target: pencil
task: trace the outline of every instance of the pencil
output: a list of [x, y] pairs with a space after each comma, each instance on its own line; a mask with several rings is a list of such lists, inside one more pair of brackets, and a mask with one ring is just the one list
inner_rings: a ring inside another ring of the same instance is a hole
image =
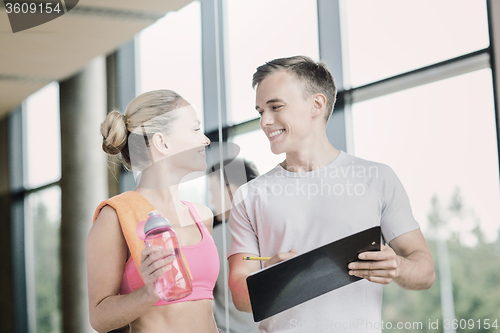
[[243, 260], [259, 260], [263, 261], [268, 260], [272, 257], [243, 257]]

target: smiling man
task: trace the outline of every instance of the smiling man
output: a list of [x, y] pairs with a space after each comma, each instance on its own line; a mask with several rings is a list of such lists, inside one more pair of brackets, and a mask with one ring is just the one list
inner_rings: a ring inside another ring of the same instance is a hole
[[432, 256], [418, 225], [412, 214], [410, 204], [404, 188], [393, 170], [386, 165], [357, 158], [334, 148], [327, 139], [326, 124], [333, 110], [336, 96], [336, 87], [332, 76], [325, 64], [315, 62], [308, 57], [298, 56], [273, 60], [259, 67], [253, 77], [253, 85], [256, 89], [256, 109], [261, 117], [261, 128], [269, 140], [272, 153], [286, 153], [286, 159], [272, 170], [241, 187], [235, 195], [230, 217], [231, 241], [228, 257], [230, 270], [229, 283], [235, 306], [241, 311], [252, 312], [245, 279], [252, 273], [262, 268], [259, 262], [242, 260], [243, 256], [263, 256], [272, 257], [262, 265], [266, 267], [373, 226], [381, 226], [383, 239], [389, 246], [382, 245], [381, 251], [360, 253], [359, 261], [349, 264], [349, 273], [364, 279], [318, 297], [262, 321], [259, 328], [262, 332], [306, 332], [326, 329], [332, 331], [381, 332], [382, 285], [394, 282], [406, 289], [428, 289], [435, 279]]

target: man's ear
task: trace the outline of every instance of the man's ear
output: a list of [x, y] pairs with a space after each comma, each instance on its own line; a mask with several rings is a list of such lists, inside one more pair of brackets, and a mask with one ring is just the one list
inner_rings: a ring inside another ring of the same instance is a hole
[[312, 111], [312, 115], [313, 117], [317, 117], [319, 115], [324, 115], [325, 109], [327, 104], [327, 100], [324, 94], [320, 93], [315, 93], [317, 94], [312, 95], [313, 103]]

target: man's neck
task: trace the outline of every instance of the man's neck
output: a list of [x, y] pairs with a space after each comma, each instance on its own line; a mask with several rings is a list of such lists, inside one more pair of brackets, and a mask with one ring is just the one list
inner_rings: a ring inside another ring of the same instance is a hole
[[292, 152], [286, 153], [286, 159], [281, 164], [282, 167], [291, 172], [310, 172], [325, 166], [333, 162], [338, 156], [340, 152], [328, 143], [327, 147], [319, 147], [307, 151], [299, 152]]

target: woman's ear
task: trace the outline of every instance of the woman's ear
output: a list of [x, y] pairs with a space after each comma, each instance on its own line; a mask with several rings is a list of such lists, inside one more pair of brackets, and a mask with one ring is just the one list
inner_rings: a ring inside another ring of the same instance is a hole
[[159, 152], [163, 153], [163, 154], [167, 153], [168, 147], [165, 140], [164, 136], [160, 133], [155, 133], [152, 138], [152, 146]]

